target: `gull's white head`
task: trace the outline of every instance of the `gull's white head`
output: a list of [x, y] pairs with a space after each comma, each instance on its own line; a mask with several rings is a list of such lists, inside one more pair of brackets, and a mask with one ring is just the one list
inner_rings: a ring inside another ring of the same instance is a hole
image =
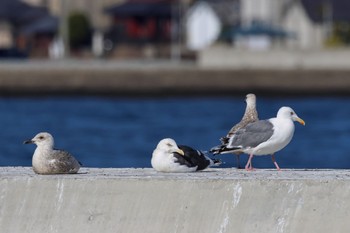
[[178, 153], [182, 155], [184, 155], [184, 152], [180, 149], [178, 147], [175, 141], [176, 140], [174, 140], [170, 138], [164, 138], [166, 139], [162, 139], [158, 144], [156, 150], [160, 150], [169, 153], [174, 153], [174, 152]]
[[285, 106], [280, 108], [277, 114], [277, 118], [281, 118], [290, 119], [294, 121], [298, 121], [300, 124], [305, 125], [305, 124], [304, 120], [303, 120], [297, 116], [297, 115], [293, 109], [289, 107], [285, 107]]
[[254, 108], [255, 108], [256, 104], [256, 98], [255, 94], [249, 93], [251, 94], [247, 94], [246, 97], [245, 102], [246, 100], [247, 107]]
[[35, 137], [30, 140], [25, 141], [24, 143], [27, 144], [31, 144], [29, 143], [35, 144], [39, 147], [43, 146], [48, 147], [49, 147], [53, 148], [54, 144], [54, 140], [51, 134], [46, 132], [39, 132]]

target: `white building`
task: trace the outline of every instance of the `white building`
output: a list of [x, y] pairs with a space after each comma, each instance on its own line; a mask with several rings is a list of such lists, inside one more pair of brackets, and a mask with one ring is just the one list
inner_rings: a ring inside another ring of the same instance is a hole
[[[328, 35], [330, 22], [325, 22], [323, 18], [320, 20], [315, 21], [315, 19], [310, 16], [310, 12], [315, 11], [319, 8], [324, 8], [326, 2], [328, 3], [335, 4], [334, 1], [325, 1], [321, 0], [311, 4], [308, 0], [236, 0], [226, 0], [227, 4], [235, 5], [236, 10], [238, 7], [238, 19], [235, 20], [239, 22], [242, 28], [250, 28], [254, 23], [258, 22], [264, 25], [268, 25], [274, 28], [281, 29], [288, 33], [291, 36], [282, 37], [277, 39], [269, 37], [269, 35], [257, 35], [237, 37], [234, 45], [240, 48], [257, 49], [268, 49], [278, 47], [278, 48], [297, 49], [305, 50], [310, 49], [318, 49], [323, 48]], [[213, 1], [207, 0], [206, 8], [213, 7]], [[196, 3], [190, 11], [194, 11], [200, 4]], [[305, 7], [311, 8], [306, 11]], [[220, 14], [216, 13], [220, 19]], [[209, 13], [207, 17], [211, 17]]]
[[289, 6], [289, 8], [286, 14], [282, 20], [282, 24], [287, 31], [290, 31], [295, 33], [297, 37], [286, 40], [286, 45], [288, 48], [305, 49], [318, 49], [323, 47], [326, 39], [326, 26], [323, 24], [317, 23], [311, 20], [302, 4], [300, 0], [294, 0]]

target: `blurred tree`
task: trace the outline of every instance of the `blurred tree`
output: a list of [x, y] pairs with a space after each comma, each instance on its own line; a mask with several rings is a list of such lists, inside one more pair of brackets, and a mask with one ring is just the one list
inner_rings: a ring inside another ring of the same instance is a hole
[[91, 25], [89, 20], [87, 16], [82, 12], [73, 12], [69, 14], [68, 21], [69, 43], [71, 49], [78, 49], [92, 45], [91, 44]]
[[348, 22], [335, 22], [333, 25], [333, 32], [331, 36], [327, 39], [326, 44], [328, 46], [332, 47], [336, 47], [346, 45], [350, 45], [350, 23]]

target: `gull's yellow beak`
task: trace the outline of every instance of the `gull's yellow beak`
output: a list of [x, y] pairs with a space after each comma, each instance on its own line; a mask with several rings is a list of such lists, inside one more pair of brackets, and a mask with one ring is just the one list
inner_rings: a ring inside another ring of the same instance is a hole
[[305, 121], [302, 119], [298, 117], [297, 116], [296, 121], [297, 121], [301, 124], [305, 126]]
[[182, 155], [183, 157], [184, 155], [184, 151], [180, 149], [176, 149], [178, 150], [174, 151]]

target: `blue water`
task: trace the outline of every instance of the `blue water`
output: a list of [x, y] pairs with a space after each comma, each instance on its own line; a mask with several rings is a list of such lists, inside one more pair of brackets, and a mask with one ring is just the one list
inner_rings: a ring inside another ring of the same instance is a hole
[[[35, 145], [22, 145], [23, 141], [32, 138], [37, 132], [46, 131], [52, 133], [55, 138], [55, 146], [69, 151], [87, 167], [151, 167], [150, 160], [152, 152], [159, 140], [165, 137], [172, 137], [180, 144], [188, 145], [201, 150], [208, 150], [219, 143], [219, 138], [227, 133], [231, 126], [240, 120], [245, 108], [244, 97], [170, 98], [129, 98], [85, 97], [66, 97], [6, 98], [0, 98], [1, 119], [0, 150], [0, 166], [30, 166]], [[306, 127], [296, 123], [296, 128], [293, 140], [286, 148], [276, 154], [276, 158], [281, 168], [350, 168], [350, 97], [280, 98], [258, 97], [258, 110], [260, 119], [274, 117], [280, 106], [291, 106], [306, 123]], [[254, 157], [253, 163], [256, 168], [274, 168], [269, 156]], [[233, 155], [221, 155], [220, 158], [226, 163], [221, 167], [231, 167], [236, 166], [236, 161]], [[241, 156], [242, 166], [246, 161], [248, 156]]]

